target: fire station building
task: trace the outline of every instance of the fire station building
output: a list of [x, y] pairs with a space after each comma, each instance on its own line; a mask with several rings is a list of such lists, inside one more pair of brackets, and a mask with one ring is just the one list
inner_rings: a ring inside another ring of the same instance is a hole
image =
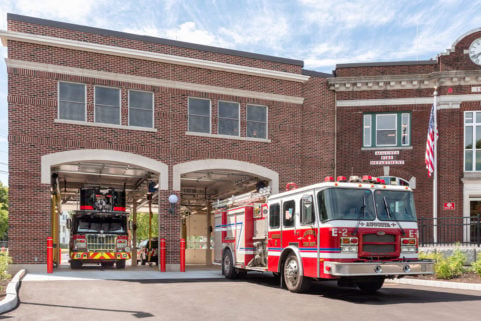
[[[477, 148], [481, 141], [481, 74], [477, 49], [481, 49], [481, 30], [472, 31], [456, 40], [451, 48], [431, 61], [338, 64], [332, 75], [304, 69], [302, 61], [124, 33], [12, 14], [8, 14], [8, 30], [0, 32], [3, 45], [8, 47], [9, 169], [9, 250], [15, 265], [46, 264], [45, 240], [57, 229], [52, 222], [52, 192], [60, 191], [62, 207], [68, 208], [78, 205], [78, 189], [87, 184], [126, 190], [130, 211], [135, 212], [145, 206], [147, 191], [154, 185], [153, 203], [158, 216], [159, 234], [167, 240], [167, 262], [173, 270], [178, 263], [179, 239], [183, 237], [195, 243], [201, 235], [205, 241], [203, 252], [190, 251], [191, 262], [210, 262], [211, 202], [267, 185], [277, 194], [290, 181], [302, 186], [322, 181], [325, 176], [366, 174], [393, 177], [393, 183], [408, 182], [414, 187], [418, 218], [433, 218], [433, 187], [424, 165], [427, 129], [435, 88], [438, 96], [438, 217], [475, 215], [481, 207], [481, 152]], [[457, 237], [469, 242], [469, 229]], [[171, 195], [178, 196], [178, 202], [168, 203]], [[435, 237], [430, 228], [425, 239]]]

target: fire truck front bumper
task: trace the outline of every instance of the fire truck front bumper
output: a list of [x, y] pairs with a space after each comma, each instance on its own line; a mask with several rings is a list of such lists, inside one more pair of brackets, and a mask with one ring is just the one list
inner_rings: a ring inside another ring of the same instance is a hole
[[424, 261], [402, 262], [358, 262], [354, 263], [344, 262], [324, 262], [324, 273], [334, 276], [344, 277], [357, 276], [380, 276], [397, 277], [409, 275], [426, 275], [434, 273], [434, 262], [429, 260], [422, 260]]
[[110, 260], [127, 260], [131, 258], [130, 252], [71, 252], [70, 257], [71, 259], [78, 260], [97, 260], [101, 261]]

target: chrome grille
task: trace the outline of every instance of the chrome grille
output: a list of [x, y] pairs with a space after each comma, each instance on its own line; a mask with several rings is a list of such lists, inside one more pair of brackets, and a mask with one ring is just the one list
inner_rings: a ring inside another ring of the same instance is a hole
[[88, 234], [86, 235], [87, 243], [87, 247], [89, 251], [115, 251], [116, 247], [116, 240], [117, 236], [115, 235], [101, 234]]
[[390, 234], [379, 235], [374, 233], [370, 234], [364, 234], [362, 237], [363, 244], [362, 245], [362, 251], [361, 256], [373, 256], [373, 255], [377, 256], [392, 255], [392, 253], [396, 252], [396, 235]]
[[363, 242], [386, 243], [394, 243], [396, 238], [396, 236], [391, 234], [380, 235], [374, 234], [367, 234], [363, 235]]

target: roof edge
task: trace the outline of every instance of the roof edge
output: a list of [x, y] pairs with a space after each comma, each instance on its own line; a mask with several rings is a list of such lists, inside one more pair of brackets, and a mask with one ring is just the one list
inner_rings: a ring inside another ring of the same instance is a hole
[[330, 78], [335, 76], [332, 74], [321, 72], [311, 70], [303, 69], [302, 70], [302, 74], [308, 76], [324, 78]]
[[81, 25], [33, 17], [10, 13], [7, 13], [7, 20], [10, 20], [29, 23], [46, 26], [66, 29], [75, 31], [99, 34], [100, 35], [117, 37], [166, 45], [176, 46], [182, 48], [191, 49], [247, 58], [274, 62], [299, 66], [303, 67], [305, 63], [301, 60], [292, 59], [254, 53], [242, 51], [211, 46], [203, 45], [156, 37], [129, 33]]
[[429, 60], [408, 61], [404, 61], [382, 62], [375, 62], [359, 63], [355, 63], [337, 64], [336, 66], [336, 70], [340, 68], [344, 68], [365, 67], [386, 66], [412, 65], [430, 65], [437, 64], [437, 60], [431, 59]]

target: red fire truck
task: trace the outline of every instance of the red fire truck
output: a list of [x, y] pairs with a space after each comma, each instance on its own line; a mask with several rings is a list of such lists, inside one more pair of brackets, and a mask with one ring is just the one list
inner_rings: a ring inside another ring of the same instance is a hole
[[125, 268], [126, 260], [130, 259], [130, 254], [128, 228], [128, 214], [125, 207], [125, 192], [109, 189], [104, 192], [97, 188], [83, 188], [80, 192], [80, 210], [74, 212], [72, 219], [67, 222], [71, 230], [70, 241], [70, 264], [72, 269], [80, 268], [85, 263], [100, 263], [103, 267], [116, 265], [117, 268], [121, 269]]
[[307, 290], [312, 280], [328, 279], [337, 280], [339, 286], [357, 286], [365, 292], [374, 292], [381, 288], [386, 278], [397, 278], [409, 275], [433, 274], [433, 261], [418, 261], [418, 228], [412, 190], [407, 186], [386, 185], [382, 180], [369, 176], [345, 178], [341, 176], [335, 181], [333, 177], [327, 177], [323, 183], [299, 188], [293, 183], [287, 184], [286, 191], [276, 195], [266, 196], [264, 192], [247, 194], [212, 204], [215, 210], [215, 262], [222, 265], [222, 271], [226, 278], [235, 278], [249, 271], [271, 271], [291, 292], [301, 292]]

